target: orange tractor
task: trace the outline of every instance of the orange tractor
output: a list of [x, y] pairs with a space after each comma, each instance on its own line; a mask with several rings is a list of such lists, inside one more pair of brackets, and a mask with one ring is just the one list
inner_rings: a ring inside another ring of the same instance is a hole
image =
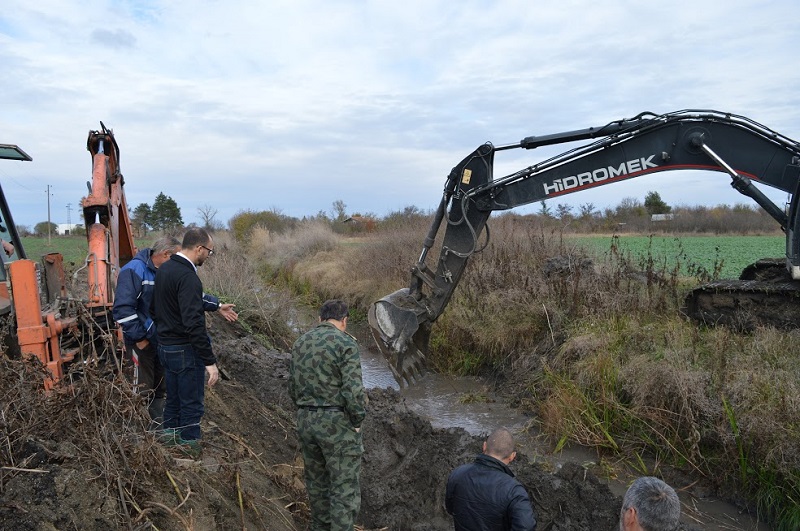
[[[4, 265], [0, 274], [0, 315], [6, 322], [5, 346], [11, 352], [38, 359], [48, 371], [44, 387], [49, 390], [66, 375], [66, 367], [75, 362], [92, 363], [111, 358], [117, 362], [121, 359], [122, 345], [118, 328], [111, 315], [114, 289], [119, 268], [130, 260], [136, 252], [133, 240], [124, 190], [124, 180], [119, 168], [119, 149], [112, 131], [101, 123], [101, 131], [90, 131], [87, 146], [93, 161], [89, 195], [81, 201], [86, 228], [88, 251], [84, 266], [75, 271], [75, 282], [83, 286], [68, 294], [62, 254], [56, 253], [45, 254], [40, 265], [27, 257], [3, 192], [0, 187], [0, 236], [14, 245], [14, 251], [9, 257], [0, 252]], [[15, 145], [0, 145], [0, 158], [31, 162], [31, 157]], [[85, 296], [79, 299], [74, 291], [85, 292]]]

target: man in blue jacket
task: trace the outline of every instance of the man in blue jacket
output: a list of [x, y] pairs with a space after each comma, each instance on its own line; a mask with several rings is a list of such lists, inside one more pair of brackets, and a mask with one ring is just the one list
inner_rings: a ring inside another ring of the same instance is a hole
[[507, 465], [516, 458], [512, 434], [506, 428], [497, 428], [483, 444], [483, 454], [477, 456], [473, 463], [462, 465], [452, 472], [447, 482], [445, 503], [447, 512], [453, 516], [456, 531], [534, 531], [536, 527], [536, 518], [527, 492]]
[[[127, 264], [121, 268], [118, 276], [113, 308], [113, 316], [122, 328], [124, 342], [135, 366], [133, 382], [141, 393], [148, 395], [148, 411], [153, 422], [153, 429], [162, 424], [166, 390], [163, 367], [158, 359], [156, 330], [150, 311], [157, 269], [181, 248], [181, 243], [176, 237], [166, 236], [155, 241], [152, 247], [141, 251]], [[233, 304], [221, 304], [217, 298], [211, 295], [203, 294], [203, 306], [206, 311], [219, 311], [228, 321], [234, 321], [237, 317]]]

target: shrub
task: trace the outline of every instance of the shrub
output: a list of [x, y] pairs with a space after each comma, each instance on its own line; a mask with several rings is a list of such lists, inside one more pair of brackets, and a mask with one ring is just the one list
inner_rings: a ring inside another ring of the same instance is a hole
[[275, 233], [259, 226], [254, 228], [250, 239], [249, 252], [259, 261], [267, 265], [273, 270], [282, 270], [291, 271], [295, 264], [302, 259], [310, 257], [317, 253], [335, 248], [339, 238], [331, 229], [328, 223], [317, 221], [309, 221], [301, 223], [286, 233]]
[[298, 223], [296, 219], [285, 215], [275, 210], [267, 211], [258, 211], [246, 210], [238, 213], [229, 220], [229, 226], [235, 239], [240, 242], [244, 242], [251, 237], [253, 229], [257, 227], [268, 231], [272, 233], [282, 233], [294, 227]]
[[231, 237], [229, 233], [219, 231], [214, 234], [215, 246], [215, 254], [198, 269], [206, 291], [217, 295], [225, 302], [235, 303], [240, 319], [258, 333], [267, 335], [276, 347], [289, 348], [296, 337], [289, 324], [297, 303], [288, 291], [276, 286], [271, 286], [259, 280], [258, 264], [246, 258], [243, 247]]

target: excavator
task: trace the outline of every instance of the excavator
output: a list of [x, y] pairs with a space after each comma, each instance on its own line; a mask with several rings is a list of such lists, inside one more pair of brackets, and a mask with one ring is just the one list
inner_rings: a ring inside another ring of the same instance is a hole
[[[86, 146], [92, 157], [92, 180], [88, 184], [89, 194], [81, 200], [87, 235], [88, 252], [84, 265], [75, 272], [73, 294], [68, 293], [63, 257], [60, 253], [49, 253], [43, 257], [41, 264], [27, 258], [4, 193], [0, 187], [0, 235], [14, 245], [14, 253], [9, 257], [0, 252], [4, 265], [0, 274], [3, 281], [0, 285], [0, 316], [4, 323], [4, 345], [10, 353], [38, 359], [45, 369], [44, 388], [50, 390], [67, 375], [67, 367], [76, 364], [76, 370], [85, 364], [112, 360], [117, 364], [121, 359], [122, 345], [118, 328], [111, 315], [114, 288], [118, 270], [136, 254], [123, 187], [124, 180], [119, 168], [119, 148], [112, 132], [101, 121], [101, 129], [90, 131]], [[0, 158], [21, 161], [32, 161], [31, 157], [16, 145], [0, 145]], [[77, 292], [83, 292], [84, 297], [76, 297]]]
[[[767, 324], [782, 328], [800, 328], [800, 154], [800, 143], [743, 116], [709, 110], [684, 110], [663, 114], [644, 112], [632, 118], [616, 120], [602, 126], [541, 136], [531, 136], [512, 144], [496, 146], [486, 142], [460, 161], [447, 176], [442, 196], [417, 261], [411, 269], [410, 285], [374, 302], [368, 310], [368, 319], [376, 344], [387, 359], [399, 386], [414, 384], [424, 373], [431, 327], [447, 306], [470, 258], [485, 247], [489, 236], [487, 221], [492, 213], [658, 172], [672, 170], [702, 170], [727, 173], [735, 190], [757, 202], [779, 225], [786, 234], [786, 258], [761, 260], [746, 268], [739, 280], [720, 281], [696, 287], [686, 298], [684, 312], [691, 318], [708, 325], [741, 323], [744, 315], [752, 326]], [[590, 141], [498, 179], [493, 176], [494, 154], [514, 149], [528, 149], [577, 141]], [[792, 197], [784, 209], [775, 204], [753, 183], [762, 184], [785, 192]], [[426, 261], [441, 225], [447, 221], [436, 267], [429, 267]]]

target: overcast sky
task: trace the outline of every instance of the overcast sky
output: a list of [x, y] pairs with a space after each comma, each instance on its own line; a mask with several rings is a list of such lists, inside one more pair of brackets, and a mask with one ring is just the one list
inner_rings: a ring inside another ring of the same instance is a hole
[[[454, 165], [481, 143], [510, 144], [526, 137], [597, 126], [646, 111], [662, 113], [688, 108], [717, 110], [744, 115], [794, 139], [800, 139], [800, 32], [797, 0], [764, 1], [722, 0], [657, 2], [626, 0], [387, 1], [127, 0], [4, 0], [0, 15], [0, 143], [17, 144], [34, 158], [32, 162], [0, 161], [0, 180], [18, 224], [30, 226], [47, 219], [47, 184], [53, 223], [79, 222], [79, 203], [92, 173], [87, 134], [103, 122], [116, 132], [129, 207], [152, 202], [160, 191], [176, 200], [186, 223], [201, 221], [198, 209], [207, 205], [217, 210], [217, 220], [226, 223], [237, 211], [275, 209], [296, 217], [331, 211], [333, 201], [343, 200], [349, 212], [384, 214], [412, 205], [428, 211], [438, 204], [445, 177]], [[603, 208], [654, 190], [670, 205], [753, 203], [733, 190], [725, 173], [665, 172], [562, 197], [557, 202]], [[558, 152], [545, 150], [498, 152], [494, 177], [506, 175]], [[774, 201], [785, 202], [785, 194], [769, 192]]]

